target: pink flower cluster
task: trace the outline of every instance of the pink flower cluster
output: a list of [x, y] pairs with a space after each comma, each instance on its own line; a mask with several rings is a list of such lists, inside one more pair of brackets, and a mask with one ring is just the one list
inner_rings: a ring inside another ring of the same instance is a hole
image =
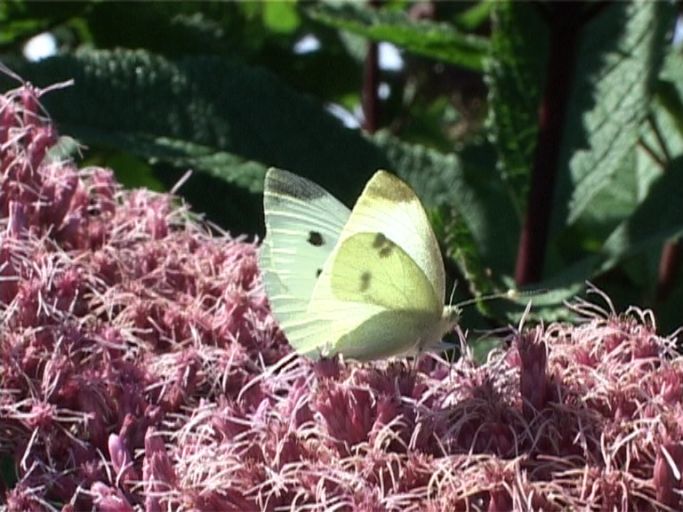
[[358, 364], [335, 359], [311, 362], [291, 352], [271, 317], [260, 281], [254, 244], [212, 232], [171, 196], [147, 191], [122, 191], [110, 171], [101, 168], [77, 169], [71, 161], [61, 161], [50, 152], [58, 137], [39, 107], [40, 91], [27, 85], [0, 98], [0, 467], [4, 467], [1, 492], [8, 511], [95, 510], [104, 512], [186, 510], [224, 511], [281, 510], [437, 511], [448, 510], [676, 510], [683, 507], [683, 361], [674, 350], [672, 338], [658, 336], [651, 314], [634, 309], [621, 316], [583, 302], [576, 307], [584, 320], [576, 326], [560, 324], [509, 331], [506, 348], [491, 353], [487, 362], [477, 366], [467, 354], [454, 364], [429, 355], [415, 362], [397, 361]]

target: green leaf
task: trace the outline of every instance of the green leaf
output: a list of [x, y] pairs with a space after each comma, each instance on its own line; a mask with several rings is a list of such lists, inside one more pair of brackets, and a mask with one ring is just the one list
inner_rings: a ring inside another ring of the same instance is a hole
[[519, 212], [525, 211], [531, 171], [538, 132], [538, 106], [541, 98], [547, 55], [548, 30], [538, 13], [538, 5], [530, 2], [497, 2], [493, 11], [493, 30], [489, 55], [486, 64], [486, 79], [489, 86], [489, 98], [490, 106], [488, 124], [500, 161], [500, 168]]
[[375, 41], [383, 41], [392, 43], [410, 52], [477, 71], [481, 71], [488, 46], [488, 41], [481, 37], [459, 32], [453, 27], [447, 24], [412, 20], [403, 12], [375, 9], [354, 3], [340, 5], [322, 4], [306, 9], [306, 13], [319, 22], [363, 36]]
[[463, 30], [470, 31], [477, 29], [479, 27], [489, 19], [496, 3], [496, 0], [482, 0], [460, 13], [456, 16], [455, 21], [456, 26]]
[[384, 133], [380, 133], [372, 138], [384, 152], [391, 168], [412, 185], [427, 207], [451, 207], [463, 220], [476, 244], [478, 256], [493, 272], [499, 274], [511, 272], [517, 245], [519, 221], [509, 197], [496, 170], [491, 148], [488, 144], [477, 146], [468, 146], [459, 154], [448, 155], [421, 146], [404, 143]]
[[676, 127], [680, 134], [683, 134], [683, 102], [681, 99], [680, 93], [675, 83], [667, 80], [660, 80], [657, 85], [656, 90], [656, 98], [658, 102], [671, 116], [675, 121]]
[[638, 140], [641, 123], [647, 115], [654, 85], [667, 47], [666, 34], [673, 26], [674, 12], [670, 5], [664, 2], [632, 2], [628, 3], [608, 3], [582, 30], [577, 54], [578, 59], [573, 77], [572, 90], [560, 154], [559, 178], [555, 195], [556, 204], [560, 207], [554, 212], [553, 227], [556, 232], [564, 225], [574, 223], [585, 209], [595, 207], [594, 197], [603, 188], [609, 185], [614, 175], [622, 165], [622, 161], [634, 148]]
[[382, 154], [356, 131], [347, 129], [313, 100], [295, 92], [272, 75], [262, 70], [218, 59], [191, 57], [173, 61], [141, 51], [114, 51], [83, 51], [74, 56], [58, 57], [16, 68], [21, 75], [40, 86], [71, 78], [76, 81], [73, 87], [43, 96], [44, 103], [62, 131], [78, 138], [83, 142], [129, 151], [139, 156], [212, 173], [254, 193], [262, 188], [261, 177], [253, 174], [254, 165], [248, 162], [257, 162], [262, 170], [271, 165], [294, 170], [336, 191], [342, 198], [351, 199], [371, 173], [385, 163]]
[[622, 161], [620, 167], [611, 178], [610, 185], [599, 190], [594, 197], [591, 207], [584, 210], [574, 224], [564, 229], [550, 246], [545, 267], [551, 273], [561, 271], [566, 266], [585, 257], [587, 253], [597, 253], [603, 245], [605, 240], [622, 221], [630, 216], [642, 199], [640, 192], [643, 185], [642, 180], [646, 178], [639, 174], [637, 166], [638, 159], [636, 151], [632, 150]]
[[158, 192], [162, 192], [166, 190], [163, 184], [154, 176], [153, 169], [144, 161], [136, 157], [129, 153], [121, 151], [111, 151], [98, 154], [96, 158], [90, 158], [83, 162], [85, 166], [92, 165], [111, 168], [114, 172], [118, 181], [125, 187], [130, 188], [144, 188]]
[[275, 32], [290, 33], [296, 30], [301, 22], [297, 11], [296, 2], [288, 1], [272, 1], [263, 3], [263, 17], [265, 25]]
[[28, 39], [84, 11], [85, 5], [80, 2], [31, 2], [19, 0], [6, 0], [0, 3], [0, 25], [2, 29], [0, 33], [0, 47], [7, 47], [18, 43], [22, 43]]
[[683, 155], [672, 160], [666, 171], [652, 184], [648, 195], [629, 218], [624, 221], [609, 237], [606, 241], [600, 252], [602, 260], [599, 267], [600, 272], [607, 271], [625, 258], [653, 247], [658, 247], [667, 241], [681, 235], [683, 231], [683, 177]]
[[[683, 54], [678, 50], [671, 50], [665, 61], [661, 76], [656, 86], [655, 93], [656, 104], [662, 107], [670, 121], [668, 124], [678, 132], [676, 139], [679, 142], [676, 148], [668, 147], [669, 151], [682, 150], [680, 142], [683, 140]], [[671, 136], [668, 127], [660, 127], [667, 136], [667, 147], [670, 143]]]

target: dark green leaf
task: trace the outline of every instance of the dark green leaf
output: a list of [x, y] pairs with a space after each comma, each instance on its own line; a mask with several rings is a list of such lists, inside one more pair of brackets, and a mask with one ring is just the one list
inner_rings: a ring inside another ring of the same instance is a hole
[[457, 212], [475, 239], [479, 259], [496, 274], [509, 273], [512, 269], [519, 230], [519, 220], [515, 213], [514, 208], [495, 168], [495, 162], [489, 145], [467, 147], [459, 155], [447, 155], [421, 146], [402, 143], [383, 133], [373, 138], [383, 150], [392, 168], [412, 185], [428, 207], [448, 206]]
[[146, 162], [128, 152], [120, 151], [105, 151], [97, 154], [97, 158], [91, 158], [87, 159], [82, 163], [85, 165], [97, 165], [103, 167], [111, 168], [114, 172], [118, 181], [126, 188], [144, 188], [158, 192], [162, 192], [166, 190], [164, 186], [154, 175], [152, 167]]
[[493, 32], [486, 73], [490, 89], [490, 112], [489, 124], [496, 149], [500, 158], [500, 167], [519, 212], [525, 211], [532, 163], [538, 131], [538, 107], [542, 92], [547, 55], [547, 45], [548, 31], [538, 13], [538, 5], [527, 2], [498, 2], [493, 11]]
[[448, 24], [412, 20], [403, 12], [375, 9], [359, 4], [352, 3], [339, 5], [321, 4], [307, 9], [307, 13], [314, 19], [331, 26], [358, 34], [373, 40], [390, 42], [410, 52], [464, 67], [481, 72], [488, 45], [488, 40], [477, 36], [461, 33]]
[[671, 116], [675, 120], [676, 126], [680, 134], [683, 134], [683, 102], [681, 99], [680, 92], [676, 86], [676, 84], [671, 81], [665, 80], [660, 80], [657, 85], [656, 92], [656, 97], [659, 103]]
[[665, 242], [680, 235], [683, 231], [683, 178], [683, 156], [679, 156], [671, 162], [667, 169], [653, 184], [647, 196], [634, 212], [632, 216], [627, 219], [610, 235], [600, 252], [602, 259], [599, 269], [602, 273], [611, 268], [626, 257], [653, 247], [659, 247]]
[[457, 15], [455, 19], [455, 24], [463, 30], [472, 31], [478, 28], [490, 18], [492, 12], [496, 2], [495, 0], [482, 0]]
[[0, 5], [0, 48], [24, 42], [28, 39], [72, 17], [82, 13], [88, 5], [81, 2], [33, 2], [18, 0], [4, 0]]
[[44, 102], [62, 131], [78, 138], [85, 143], [126, 150], [143, 157], [210, 172], [252, 192], [261, 189], [261, 177], [251, 171], [257, 167], [262, 170], [271, 165], [293, 170], [316, 180], [348, 199], [355, 196], [360, 186], [375, 169], [385, 162], [380, 152], [357, 132], [345, 128], [316, 102], [295, 92], [269, 73], [255, 68], [211, 58], [190, 58], [172, 61], [140, 51], [82, 51], [74, 57], [59, 57], [18, 68], [20, 74], [39, 86], [74, 77], [75, 86], [44, 96]]
[[566, 223], [574, 223], [585, 209], [595, 206], [594, 196], [609, 183], [612, 177], [622, 165], [622, 161], [634, 148], [638, 140], [641, 123], [648, 113], [649, 102], [667, 45], [665, 35], [673, 26], [674, 16], [672, 7], [664, 2], [609, 3], [583, 29], [579, 40], [578, 59], [573, 77], [572, 91], [560, 154], [559, 178], [555, 196], [558, 207], [554, 213], [554, 227], [557, 231]]

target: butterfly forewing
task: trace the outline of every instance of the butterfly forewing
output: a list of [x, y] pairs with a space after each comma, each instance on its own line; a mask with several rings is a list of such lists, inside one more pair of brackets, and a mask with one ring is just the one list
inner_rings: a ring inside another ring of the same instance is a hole
[[422, 270], [406, 252], [382, 233], [357, 233], [344, 239], [334, 255], [330, 271], [330, 289], [335, 300], [350, 302], [363, 302], [380, 306], [386, 309], [403, 310], [418, 310], [440, 314], [443, 307], [427, 277]]
[[310, 181], [283, 170], [271, 169], [267, 172], [264, 190], [264, 206], [267, 236], [262, 245], [260, 261], [266, 291], [274, 314], [292, 345], [296, 347], [303, 339], [319, 339], [319, 332], [325, 330], [325, 326], [314, 317], [305, 314], [313, 289], [326, 260], [331, 253], [351, 211], [323, 189]]
[[[364, 193], [356, 204], [342, 233], [337, 247], [326, 263], [314, 290], [308, 311], [311, 315], [325, 320], [328, 326], [332, 353], [341, 352], [348, 357], [364, 360], [413, 352], [424, 343], [424, 336], [432, 337], [430, 329], [439, 323], [443, 309], [443, 298], [437, 294], [438, 281], [443, 273], [442, 264], [440, 274], [429, 267], [437, 259], [428, 255], [415, 243], [406, 243], [414, 254], [409, 254], [404, 247], [389, 238], [388, 233], [399, 238], [394, 222], [402, 222], [402, 228], [411, 231], [422, 229], [413, 225], [398, 211], [394, 210], [390, 199], [377, 201], [377, 212], [372, 212], [374, 196], [369, 198]], [[384, 184], [391, 189], [397, 182], [406, 187], [400, 180], [387, 180]], [[417, 262], [416, 257], [422, 258], [423, 264], [431, 273], [430, 277]], [[382, 207], [390, 211], [386, 216], [382, 214]], [[425, 215], [418, 200], [417, 207]], [[405, 200], [409, 199], [401, 188]], [[384, 192], [384, 196], [391, 194], [389, 190]], [[404, 206], [410, 210], [410, 204]]]
[[384, 171], [378, 171], [373, 175], [353, 208], [353, 213], [344, 229], [342, 239], [361, 232], [380, 233], [404, 250], [426, 276], [439, 300], [443, 302], [445, 294], [445, 275], [441, 253], [426, 213], [419, 199], [411, 188], [396, 176]]

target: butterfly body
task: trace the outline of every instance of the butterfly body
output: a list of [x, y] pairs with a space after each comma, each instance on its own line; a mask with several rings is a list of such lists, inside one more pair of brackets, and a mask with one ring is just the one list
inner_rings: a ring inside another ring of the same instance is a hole
[[384, 171], [378, 171], [370, 180], [351, 211], [316, 184], [286, 171], [271, 168], [266, 176], [264, 201], [267, 235], [261, 250], [261, 265], [266, 290], [274, 315], [293, 347], [300, 353], [313, 357], [342, 353], [347, 358], [365, 360], [413, 354], [439, 346], [442, 335], [457, 323], [458, 309], [444, 305], [445, 283], [443, 263], [437, 243], [423, 208], [414, 192], [398, 178]]

